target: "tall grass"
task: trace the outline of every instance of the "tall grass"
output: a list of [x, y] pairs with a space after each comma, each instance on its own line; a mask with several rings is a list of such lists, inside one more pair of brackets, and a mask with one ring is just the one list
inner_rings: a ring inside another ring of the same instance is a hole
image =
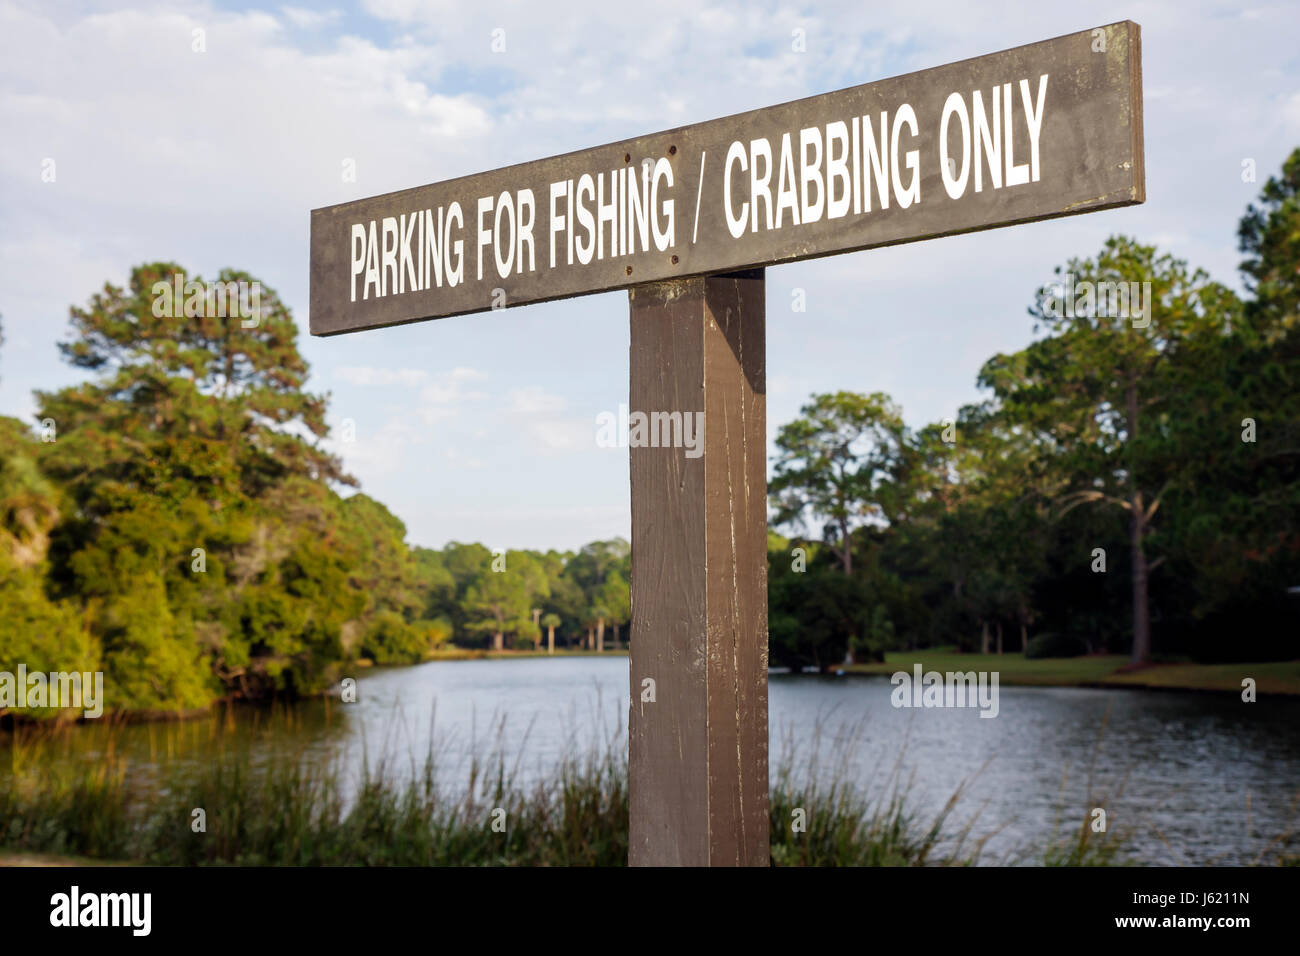
[[52, 773], [42, 770], [42, 758], [51, 744], [44, 735], [26, 739], [16, 734], [10, 750], [11, 767], [7, 786], [0, 788], [0, 846], [109, 859], [125, 858], [131, 851], [130, 837], [132, 828], [126, 809], [123, 766], [112, 748], [94, 765]]
[[[547, 773], [526, 778], [518, 772], [522, 753], [506, 755], [502, 722], [497, 724], [495, 745], [471, 746], [468, 762], [450, 782], [447, 753], [431, 743], [419, 763], [385, 745], [377, 758], [364, 753], [358, 770], [350, 772], [339, 755], [325, 762], [304, 759], [259, 765], [246, 749], [223, 748], [190, 773], [176, 772], [150, 786], [133, 785], [112, 741], [94, 765], [77, 771], [72, 761], [45, 759], [61, 746], [58, 733], [17, 734], [10, 748], [9, 786], [0, 789], [0, 847], [8, 850], [171, 865], [386, 865], [623, 866], [628, 858], [627, 738], [620, 727], [601, 734], [590, 751], [562, 756]], [[900, 752], [868, 795], [853, 784], [852, 762], [862, 751], [862, 727], [832, 734], [821, 721], [802, 737], [787, 730], [774, 765], [770, 820], [771, 861], [776, 865], [811, 866], [967, 865], [977, 863], [992, 831], [973, 837], [979, 810], [968, 809], [967, 780], [936, 813], [923, 816]], [[1035, 851], [1026, 861], [1082, 865], [1111, 861], [1084, 846], [1084, 852]], [[224, 732], [219, 719], [211, 732]]]
[[789, 727], [783, 736], [771, 793], [771, 855], [774, 865], [815, 866], [872, 866], [975, 865], [991, 832], [973, 841], [971, 835], [980, 813], [974, 813], [955, 830], [950, 821], [970, 781], [963, 782], [933, 817], [924, 820], [916, 806], [913, 776], [903, 774], [906, 740], [891, 765], [872, 777], [880, 782], [873, 793], [866, 793], [853, 783], [852, 762], [864, 743], [865, 727], [861, 723], [830, 732], [824, 716], [809, 730], [798, 734]]
[[307, 760], [256, 765], [246, 750], [220, 753], [193, 774], [172, 776], [162, 786], [140, 790], [129, 787], [123, 761], [113, 756], [82, 772], [42, 759], [58, 742], [43, 734], [15, 741], [9, 785], [0, 791], [0, 845], [7, 849], [173, 865], [617, 865], [626, 862], [628, 822], [625, 756], [609, 742], [580, 757], [564, 757], [547, 779], [525, 785], [501, 751], [471, 758], [464, 787], [453, 789], [439, 785], [437, 751], [432, 745], [416, 773], [401, 774], [392, 753], [362, 763], [359, 780], [350, 779], [340, 759], [318, 764]]
[[1115, 807], [1122, 795], [1127, 782], [1127, 773], [1115, 784], [1113, 793], [1102, 788], [1097, 781], [1097, 761], [1110, 715], [1109, 705], [1103, 715], [1088, 761], [1084, 789], [1085, 795], [1081, 821], [1074, 825], [1080, 807], [1071, 814], [1066, 810], [1069, 787], [1069, 767], [1063, 772], [1053, 836], [1042, 850], [1039, 862], [1047, 866], [1109, 866], [1129, 863], [1126, 847], [1135, 829], [1132, 824], [1115, 819]]

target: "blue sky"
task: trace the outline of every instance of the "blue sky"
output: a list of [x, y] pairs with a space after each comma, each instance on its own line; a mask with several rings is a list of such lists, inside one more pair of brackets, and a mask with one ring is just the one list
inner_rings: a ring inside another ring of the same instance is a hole
[[[816, 390], [887, 391], [914, 426], [941, 419], [978, 396], [974, 377], [988, 355], [1025, 346], [1033, 333], [1026, 308], [1055, 265], [1096, 252], [1109, 234], [1123, 232], [1158, 245], [1238, 286], [1235, 223], [1300, 135], [1300, 5], [1285, 3], [738, 3], [518, 3], [373, 0], [356, 5], [26, 3], [0, 0], [0, 306], [7, 342], [0, 350], [0, 413], [31, 420], [33, 389], [55, 389], [81, 376], [61, 363], [54, 345], [67, 334], [67, 309], [142, 261], [169, 259], [208, 277], [227, 266], [248, 270], [280, 293], [298, 317], [313, 390], [332, 393], [330, 422], [355, 421], [356, 441], [334, 446], [363, 487], [405, 520], [413, 544], [479, 539], [492, 547], [573, 548], [595, 538], [629, 534], [627, 450], [596, 445], [596, 416], [627, 401], [627, 294], [615, 293], [326, 339], [307, 336], [308, 211], [315, 207], [468, 174], [870, 81], [1129, 18], [1143, 26], [1147, 204], [1137, 207], [792, 265], [768, 270], [768, 415], [771, 434]], [[1260, 182], [1241, 181], [1246, 159], [1255, 160]], [[790, 309], [794, 289], [805, 289], [807, 311]], [[804, 30], [806, 52], [791, 49], [794, 30]], [[42, 163], [53, 158], [55, 181], [42, 182]], [[342, 181], [346, 160], [355, 162], [356, 182]], [[504, 30], [505, 51], [491, 50], [495, 30]]]

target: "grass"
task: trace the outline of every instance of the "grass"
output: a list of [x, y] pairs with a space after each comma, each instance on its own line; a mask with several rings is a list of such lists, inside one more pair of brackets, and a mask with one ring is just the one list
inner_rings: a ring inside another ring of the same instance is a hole
[[1112, 791], [1098, 785], [1096, 767], [1110, 714], [1109, 706], [1103, 717], [1087, 762], [1083, 791], [1088, 795], [1082, 820], [1072, 824], [1062, 812], [1070, 785], [1070, 772], [1068, 766], [1063, 773], [1053, 836], [1042, 853], [1041, 863], [1048, 867], [1121, 865], [1127, 862], [1125, 848], [1134, 833], [1132, 824], [1114, 822], [1115, 804], [1121, 799], [1127, 780], [1127, 775], [1120, 779]]
[[[564, 758], [545, 779], [525, 785], [517, 773], [519, 758], [507, 759], [500, 748], [471, 762], [461, 786], [445, 788], [434, 747], [406, 774], [390, 756], [366, 763], [355, 786], [348, 783], [337, 761], [320, 766], [307, 761], [254, 767], [245, 750], [214, 759], [189, 778], [175, 777], [146, 792], [131, 792], [126, 765], [112, 747], [92, 768], [78, 771], [45, 759], [67, 730], [19, 734], [13, 743], [11, 785], [0, 791], [0, 862], [121, 861], [162, 865], [388, 865], [623, 866], [628, 856], [628, 805], [625, 737], [617, 731], [586, 755]], [[966, 786], [959, 788], [936, 815], [922, 816], [900, 757], [880, 776], [886, 783], [876, 795], [866, 796], [850, 783], [849, 760], [861, 743], [860, 732], [829, 736], [819, 724], [810, 735], [786, 736], [771, 791], [770, 836], [772, 864], [790, 866], [880, 866], [969, 865], [979, 862], [985, 838], [971, 838], [978, 811], [959, 823]], [[206, 812], [204, 832], [193, 832], [196, 807]], [[1041, 850], [1026, 855], [1028, 862], [1041, 862]]]
[[1255, 679], [1259, 694], [1300, 694], [1300, 661], [1281, 662], [1218, 664], [1162, 664], [1144, 670], [1111, 675], [1106, 681], [1109, 685], [1232, 691], [1239, 694], [1242, 689], [1241, 681], [1248, 676]]
[[[303, 761], [255, 766], [247, 750], [222, 754], [188, 778], [174, 777], [148, 792], [130, 792], [124, 762], [110, 751], [91, 772], [71, 772], [41, 759], [57, 743], [52, 732], [17, 741], [11, 785], [0, 793], [0, 845], [8, 855], [51, 854], [162, 865], [610, 865], [627, 857], [626, 766], [615, 747], [602, 747], [585, 756], [565, 759], [548, 780], [530, 787], [517, 783], [517, 768], [500, 753], [471, 761], [464, 789], [451, 797], [439, 778], [438, 754], [432, 747], [413, 773], [399, 774], [400, 764], [389, 756], [365, 763], [354, 786], [337, 760], [321, 764]], [[195, 833], [195, 809], [204, 810], [203, 830]]]
[[[167, 865], [624, 866], [629, 848], [626, 738], [618, 728], [585, 754], [567, 756], [542, 777], [526, 783], [517, 771], [524, 752], [506, 757], [500, 720], [496, 745], [477, 749], [453, 787], [440, 749], [431, 744], [421, 762], [388, 754], [362, 761], [359, 780], [344, 773], [341, 760], [257, 763], [248, 748], [226, 749], [184, 777], [176, 771], [147, 787], [131, 786], [129, 768], [111, 738], [92, 765], [52, 759], [77, 728], [20, 730], [6, 752], [12, 769], [0, 788], [0, 865], [116, 863]], [[1127, 865], [1137, 862], [1128, 850], [1135, 828], [1113, 809], [1123, 796], [1125, 779], [1097, 786], [1095, 768], [1105, 725], [1104, 721], [1079, 781], [1063, 772], [1054, 834], [989, 859], [986, 844], [1003, 826], [979, 826], [984, 807], [971, 807], [971, 788], [979, 773], [964, 781], [937, 811], [924, 812], [911, 775], [904, 772], [905, 741], [889, 765], [855, 773], [854, 763], [865, 751], [865, 725], [829, 731], [823, 717], [811, 728], [789, 729], [774, 750], [769, 825], [771, 863], [780, 866], [968, 866], [983, 863], [1059, 866]], [[1290, 825], [1260, 853], [1256, 863], [1300, 864], [1295, 826]], [[1102, 833], [1093, 829], [1096, 808], [1107, 810], [1110, 826]], [[217, 718], [210, 729], [219, 736], [232, 728]], [[202, 833], [193, 829], [198, 808], [206, 814]], [[879, 781], [865, 794], [853, 781]], [[181, 735], [184, 724], [163, 731]]]
[[1137, 670], [1120, 672], [1129, 662], [1129, 657], [1118, 655], [1094, 655], [1070, 658], [1026, 659], [1021, 653], [993, 654], [961, 654], [943, 648], [934, 650], [888, 652], [884, 663], [851, 664], [846, 670], [854, 674], [888, 675], [900, 670], [911, 671], [915, 663], [920, 663], [924, 671], [998, 671], [1000, 684], [1009, 685], [1072, 686], [1107, 686], [1242, 692], [1242, 678], [1254, 677], [1260, 694], [1300, 695], [1300, 661], [1220, 664], [1159, 663]]
[[883, 781], [875, 795], [865, 794], [850, 782], [850, 758], [862, 744], [866, 726], [860, 725], [829, 735], [823, 718], [818, 720], [807, 743], [790, 728], [783, 738], [770, 798], [770, 844], [772, 865], [795, 866], [877, 866], [976, 865], [991, 832], [972, 840], [978, 810], [959, 826], [952, 819], [970, 781], [964, 782], [929, 821], [921, 818], [915, 808], [912, 777], [902, 775], [905, 744], [891, 765], [871, 777]]

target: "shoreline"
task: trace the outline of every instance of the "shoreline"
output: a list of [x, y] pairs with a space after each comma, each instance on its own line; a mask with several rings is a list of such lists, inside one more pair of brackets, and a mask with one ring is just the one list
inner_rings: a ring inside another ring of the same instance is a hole
[[[235, 695], [216, 698], [208, 706], [179, 711], [106, 711], [101, 717], [65, 719], [53, 718], [35, 719], [15, 710], [0, 711], [0, 732], [11, 732], [16, 727], [71, 727], [88, 723], [90, 719], [112, 723], [136, 724], [192, 721], [208, 717], [224, 706], [268, 707], [287, 702], [292, 703], [322, 699], [337, 699], [338, 691], [336, 686], [293, 698], [276, 695], [257, 698], [246, 698]], [[591, 650], [557, 650], [553, 655], [543, 651], [458, 649], [448, 652], [433, 652], [416, 662], [378, 664], [367, 658], [346, 662], [340, 669], [352, 669], [358, 672], [413, 667], [433, 662], [452, 662], [473, 660], [578, 657], [628, 657], [627, 649]]]
[[[900, 670], [910, 672], [918, 662], [926, 672], [971, 671], [998, 672], [1000, 685], [1189, 692], [1217, 695], [1242, 694], [1242, 678], [1254, 678], [1257, 697], [1300, 697], [1300, 659], [1290, 661], [1201, 664], [1182, 662], [1159, 662], [1131, 670], [1126, 655], [1103, 655], [1027, 660], [1018, 652], [1003, 654], [962, 654], [940, 650], [911, 652], [887, 652], [885, 662], [858, 663], [821, 670], [810, 668], [791, 676], [840, 676], [858, 678], [887, 678]], [[430, 654], [417, 663], [377, 665], [366, 659], [348, 665], [360, 671], [405, 668], [433, 662], [588, 657], [628, 657], [627, 649], [613, 649], [600, 652], [585, 650], [534, 651], [460, 649]], [[125, 723], [150, 723], [193, 720], [208, 716], [222, 706], [267, 707], [286, 701], [276, 696], [258, 699], [222, 697], [207, 707], [181, 712], [108, 712], [100, 720]], [[83, 718], [67, 721], [34, 720], [12, 712], [0, 715], [0, 728], [78, 725], [87, 721]], [[298, 698], [304, 700], [337, 697], [336, 689], [332, 688]], [[784, 668], [769, 673], [790, 673]]]
[[1129, 670], [1129, 658], [1122, 655], [1093, 655], [1070, 658], [1049, 658], [1026, 660], [1021, 653], [997, 654], [963, 654], [941, 651], [887, 652], [885, 662], [858, 663], [842, 667], [844, 676], [863, 677], [889, 676], [900, 670], [910, 671], [918, 662], [924, 671], [997, 671], [1000, 685], [1199, 692], [1213, 694], [1242, 694], [1242, 679], [1254, 678], [1257, 699], [1262, 696], [1300, 697], [1300, 660], [1269, 662], [1216, 663], [1160, 662]]

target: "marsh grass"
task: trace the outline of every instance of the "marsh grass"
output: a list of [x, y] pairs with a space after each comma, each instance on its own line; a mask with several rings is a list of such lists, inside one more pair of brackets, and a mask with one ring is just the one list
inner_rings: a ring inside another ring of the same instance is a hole
[[12, 767], [5, 786], [0, 791], [0, 846], [66, 855], [77, 855], [107, 859], [120, 859], [129, 856], [131, 824], [125, 806], [123, 765], [112, 751], [95, 764], [51, 774], [41, 770], [38, 763], [46, 745], [43, 741], [15, 741], [11, 751]]
[[[327, 760], [255, 761], [247, 749], [219, 750], [196, 770], [173, 774], [153, 787], [130, 787], [126, 765], [111, 745], [97, 759], [76, 764], [45, 759], [61, 748], [60, 732], [36, 731], [16, 733], [9, 749], [9, 772], [0, 791], [0, 847], [12, 852], [43, 853], [168, 865], [619, 865], [626, 862], [628, 822], [625, 753], [617, 730], [587, 753], [564, 755], [545, 777], [526, 783], [519, 771], [522, 751], [510, 760], [501, 745], [504, 718], [496, 724], [497, 746], [472, 751], [460, 787], [445, 787], [440, 777], [448, 761], [445, 751], [432, 744], [416, 766], [384, 742], [377, 757], [363, 755], [358, 773], [349, 770], [341, 756]], [[195, 832], [195, 809], [205, 811], [203, 832]], [[228, 727], [214, 718], [217, 734]], [[184, 727], [159, 734], [190, 732]]]
[[[471, 739], [459, 764], [442, 743], [428, 745], [421, 758], [402, 748], [395, 731], [351, 765], [339, 753], [328, 759], [257, 760], [247, 748], [225, 747], [223, 736], [234, 724], [217, 716], [206, 730], [219, 743], [212, 756], [143, 786], [132, 778], [111, 731], [93, 761], [50, 760], [76, 731], [16, 732], [8, 750], [9, 772], [0, 791], [0, 846], [12, 853], [41, 853], [166, 865], [625, 866], [628, 843], [627, 738], [621, 726], [598, 731], [592, 747], [569, 751], [538, 773], [521, 773], [526, 745], [507, 753], [504, 715], [491, 720], [486, 740]], [[969, 789], [978, 773], [957, 788], [937, 812], [923, 812], [913, 776], [905, 770], [906, 741], [894, 757], [870, 775], [871, 793], [856, 786], [855, 762], [864, 751], [865, 726], [832, 727], [821, 717], [811, 729], [785, 730], [772, 771], [770, 838], [772, 864], [792, 866], [904, 866], [977, 864], [998, 827], [975, 828], [984, 807], [972, 807]], [[1114, 862], [1125, 837], [1118, 832], [1096, 841], [1085, 828], [1048, 847], [1026, 850], [1014, 862], [1080, 866]], [[204, 729], [181, 723], [159, 728], [158, 751], [173, 752]], [[277, 720], [295, 720], [290, 713], [266, 720], [261, 732], [275, 734]], [[193, 832], [196, 808], [206, 815], [204, 832]]]
[[831, 729], [828, 715], [821, 715], [809, 731], [784, 730], [771, 790], [771, 857], [774, 865], [809, 866], [880, 866], [975, 865], [994, 830], [974, 839], [973, 832], [981, 811], [977, 808], [960, 826], [952, 820], [974, 776], [958, 787], [936, 814], [922, 818], [916, 797], [914, 775], [905, 772], [906, 737], [893, 761], [869, 775], [879, 783], [868, 793], [854, 784], [853, 761], [864, 749], [867, 728], [863, 722]]
[[[1116, 815], [1116, 808], [1122, 798], [1128, 779], [1127, 771], [1112, 788], [1105, 788], [1098, 782], [1097, 761], [1110, 715], [1109, 705], [1103, 715], [1088, 761], [1084, 784], [1085, 797], [1082, 808], [1076, 804], [1073, 813], [1069, 812], [1070, 771], [1068, 766], [1063, 772], [1053, 833], [1036, 861], [1046, 866], [1113, 866], [1133, 863], [1127, 849], [1137, 825]], [[1097, 811], [1105, 813], [1105, 829], [1094, 828], [1100, 821]], [[1078, 809], [1082, 810], [1082, 820], [1076, 824]]]

